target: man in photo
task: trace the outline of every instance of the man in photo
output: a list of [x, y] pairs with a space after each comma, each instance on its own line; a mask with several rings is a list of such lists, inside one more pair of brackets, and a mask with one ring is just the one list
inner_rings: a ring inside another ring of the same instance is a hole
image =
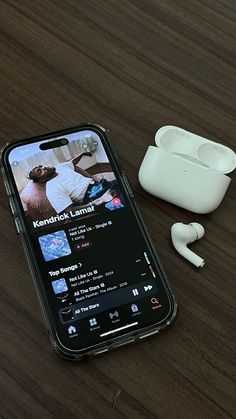
[[98, 182], [93, 180], [92, 176], [84, 170], [77, 166], [78, 162], [85, 156], [88, 157], [92, 157], [92, 153], [88, 152], [85, 152], [64, 163], [60, 163], [54, 167], [40, 166], [36, 166], [29, 172], [28, 177], [33, 183], [46, 184], [46, 197], [57, 214], [64, 211], [68, 211], [76, 205], [85, 207], [91, 204], [96, 206], [110, 202], [117, 194], [117, 180], [110, 181], [103, 180]]

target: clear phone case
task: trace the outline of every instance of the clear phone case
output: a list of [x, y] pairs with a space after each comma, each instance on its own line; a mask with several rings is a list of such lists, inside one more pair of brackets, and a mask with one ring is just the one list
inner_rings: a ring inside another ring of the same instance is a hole
[[1, 151], [1, 170], [6, 191], [8, 196], [10, 207], [14, 220], [17, 232], [21, 239], [40, 302], [53, 349], [60, 357], [70, 360], [79, 360], [86, 356], [93, 356], [142, 339], [151, 335], [156, 334], [164, 330], [174, 322], [177, 312], [177, 304], [174, 296], [171, 290], [170, 285], [162, 265], [154, 249], [153, 245], [140, 214], [135, 204], [134, 197], [126, 176], [120, 168], [117, 156], [106, 137], [104, 128], [93, 124], [81, 124], [81, 125], [68, 129], [42, 135], [39, 137], [42, 139], [52, 134], [56, 136], [84, 127], [94, 129], [102, 134], [106, 142], [106, 146], [113, 157], [113, 162], [116, 168], [116, 175], [123, 186], [133, 210], [133, 213], [147, 241], [151, 253], [154, 259], [170, 302], [170, 314], [163, 324], [155, 324], [132, 332], [126, 333], [120, 337], [109, 339], [111, 340], [77, 351], [69, 350], [62, 345], [57, 334], [43, 285], [41, 275], [36, 260], [34, 250], [31, 244], [18, 199], [12, 175], [6, 164], [6, 158], [7, 152], [17, 141], [7, 144]]

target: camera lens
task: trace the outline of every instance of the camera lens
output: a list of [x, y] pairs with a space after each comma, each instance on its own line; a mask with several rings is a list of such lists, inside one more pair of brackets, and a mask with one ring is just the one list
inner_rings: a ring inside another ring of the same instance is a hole
[[68, 140], [66, 138], [62, 138], [64, 139], [61, 139], [61, 145], [64, 145], [68, 144]]

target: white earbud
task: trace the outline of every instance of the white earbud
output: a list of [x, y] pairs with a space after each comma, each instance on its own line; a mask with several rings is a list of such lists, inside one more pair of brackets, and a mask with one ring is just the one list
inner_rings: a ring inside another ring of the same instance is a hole
[[205, 231], [202, 225], [194, 222], [189, 224], [180, 223], [176, 223], [172, 225], [171, 230], [171, 237], [173, 245], [178, 252], [185, 258], [197, 267], [201, 268], [205, 265], [205, 261], [196, 254], [189, 249], [188, 249], [187, 245], [193, 242], [202, 238]]

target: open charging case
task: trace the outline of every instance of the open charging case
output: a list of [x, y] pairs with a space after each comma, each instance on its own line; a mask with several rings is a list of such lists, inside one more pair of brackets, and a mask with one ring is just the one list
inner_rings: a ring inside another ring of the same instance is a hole
[[156, 132], [155, 139], [156, 146], [149, 146], [139, 170], [139, 180], [142, 187], [151, 194], [193, 212], [203, 214], [211, 212], [219, 206], [226, 192], [231, 180], [226, 174], [232, 172], [236, 166], [236, 155], [230, 148], [174, 126], [164, 126]]

